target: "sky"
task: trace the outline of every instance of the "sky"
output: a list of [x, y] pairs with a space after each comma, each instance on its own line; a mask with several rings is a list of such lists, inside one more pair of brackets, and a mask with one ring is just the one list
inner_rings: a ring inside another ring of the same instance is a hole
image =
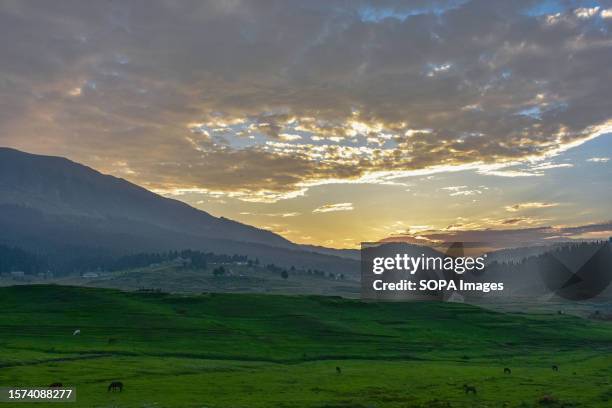
[[295, 242], [343, 248], [357, 247], [360, 242], [399, 236], [420, 241], [443, 237], [523, 231], [520, 239], [601, 238], [612, 235], [612, 1], [449, 1], [284, 0], [40, 2], [3, 0], [0, 7], [0, 145], [36, 153], [63, 156], [185, 202], [210, 213], [271, 230]]

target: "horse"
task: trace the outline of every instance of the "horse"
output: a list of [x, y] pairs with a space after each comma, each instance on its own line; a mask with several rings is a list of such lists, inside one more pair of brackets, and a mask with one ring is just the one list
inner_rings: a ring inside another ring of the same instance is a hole
[[47, 387], [50, 388], [62, 388], [63, 386], [64, 385], [60, 382], [56, 382], [51, 384]]
[[336, 368], [336, 372], [337, 374], [341, 374], [341, 372], [342, 372], [340, 367], [338, 365]]
[[504, 374], [511, 374], [511, 369], [506, 367], [505, 369], [504, 367]]
[[477, 394], [477, 391], [475, 386], [472, 386], [465, 384], [463, 386], [465, 393], [465, 394], [469, 394], [470, 392], [474, 394]]
[[123, 388], [123, 383], [119, 381], [114, 381], [113, 383], [112, 381], [108, 387], [107, 392], [119, 390], [119, 392], [121, 392]]
[[552, 365], [552, 367], [551, 367], [553, 371], [557, 372], [559, 371], [559, 367], [556, 365]]

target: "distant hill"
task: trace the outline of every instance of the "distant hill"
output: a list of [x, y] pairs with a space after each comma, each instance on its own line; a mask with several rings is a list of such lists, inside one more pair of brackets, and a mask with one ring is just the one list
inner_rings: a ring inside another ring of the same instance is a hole
[[97, 250], [124, 253], [152, 250], [184, 249], [188, 248], [228, 254], [239, 254], [282, 265], [316, 268], [356, 275], [358, 271], [358, 262], [342, 256], [343, 252], [297, 245], [276, 234], [221, 217], [216, 217], [176, 200], [163, 197], [120, 178], [102, 174], [95, 170], [64, 158], [30, 154], [7, 148], [0, 148], [0, 244], [12, 245], [39, 252], [68, 251], [73, 252]]

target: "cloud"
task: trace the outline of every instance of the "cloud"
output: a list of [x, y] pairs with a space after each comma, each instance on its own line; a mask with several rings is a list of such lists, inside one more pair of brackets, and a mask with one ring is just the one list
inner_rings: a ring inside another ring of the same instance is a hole
[[524, 163], [516, 162], [512, 163], [497, 165], [482, 166], [476, 171], [480, 174], [492, 176], [511, 178], [518, 177], [538, 177], [546, 175], [545, 171], [549, 170], [567, 168], [571, 168], [575, 166], [571, 163], [556, 163], [552, 161], [544, 160], [550, 156], [534, 160], [529, 160]]
[[520, 203], [504, 207], [507, 212], [516, 212], [528, 209], [538, 209], [555, 207], [559, 205], [558, 203], [544, 202], [527, 202], [523, 203]]
[[583, 19], [587, 19], [591, 18], [595, 16], [599, 13], [600, 8], [598, 7], [594, 7], [590, 8], [579, 8], [574, 11], [575, 15], [579, 18]]
[[299, 135], [295, 134], [281, 134], [280, 136], [279, 134], [279, 139], [283, 141], [293, 141], [300, 140], [303, 138]]
[[298, 212], [285, 212], [283, 213], [269, 213], [265, 214], [266, 216], [273, 217], [280, 217], [284, 218], [293, 217], [299, 216], [301, 214]]
[[322, 213], [342, 211], [350, 211], [354, 210], [353, 204], [351, 203], [338, 203], [336, 204], [327, 204], [317, 208], [312, 211], [314, 213]]
[[464, 185], [459, 186], [450, 186], [441, 188], [442, 190], [446, 190], [450, 192], [448, 196], [469, 196], [480, 195], [484, 192], [481, 190], [487, 190], [488, 188], [484, 186], [481, 186], [477, 189], [468, 189], [468, 187]]
[[491, 170], [485, 169], [478, 172], [481, 174], [494, 176], [511, 178], [518, 177], [528, 177], [543, 176], [544, 174], [540, 172], [534, 172], [518, 170]]
[[587, 162], [601, 163], [605, 163], [611, 160], [610, 159], [609, 157], [593, 157], [588, 159], [587, 158]]
[[429, 242], [442, 243], [462, 242], [467, 243], [477, 243], [484, 247], [495, 249], [513, 247], [523, 247], [535, 245], [545, 245], [555, 242], [562, 242], [586, 239], [607, 240], [612, 234], [612, 222], [607, 222], [574, 226], [535, 226], [529, 227], [529, 219], [525, 224], [525, 216], [497, 221], [497, 226], [492, 228], [472, 228], [475, 226], [461, 223], [446, 231], [435, 231], [419, 232], [418, 237], [409, 234], [396, 236], [386, 239], [386, 241], [401, 241], [415, 243], [425, 243]]
[[459, 186], [452, 186], [442, 187], [443, 190], [447, 190], [453, 192], [457, 192], [467, 188], [467, 186], [463, 185]]
[[283, 218], [294, 217], [301, 215], [301, 213], [297, 212], [292, 212], [272, 213], [267, 213], [259, 214], [248, 212], [240, 212], [240, 215], [260, 215], [268, 217], [279, 217]]
[[539, 171], [546, 170], [561, 168], [570, 168], [574, 167], [574, 165], [570, 163], [560, 163], [544, 162], [531, 166], [531, 170]]
[[200, 189], [251, 201], [270, 201], [299, 196], [312, 186], [328, 182], [380, 181], [374, 175], [384, 173], [387, 181], [405, 173], [469, 167], [493, 176], [538, 176], [548, 169], [570, 166], [565, 163], [524, 170], [508, 169], [513, 164], [541, 162], [612, 130], [611, 77], [606, 67], [612, 65], [612, 21], [609, 8], [565, 8], [551, 16], [528, 13], [534, 3], [501, 1], [432, 2], [315, 0], [311, 1], [169, 1], [146, 3], [121, 1], [93, 3], [58, 1], [51, 7], [43, 2], [3, 2], [0, 8], [0, 76], [0, 144], [37, 152], [63, 155], [158, 190]]

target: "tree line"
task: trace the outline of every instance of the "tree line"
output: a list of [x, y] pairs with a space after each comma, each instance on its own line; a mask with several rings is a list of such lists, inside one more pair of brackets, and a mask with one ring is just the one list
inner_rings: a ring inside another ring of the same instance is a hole
[[73, 249], [51, 254], [38, 254], [14, 247], [0, 245], [0, 273], [7, 273], [19, 271], [28, 274], [34, 274], [50, 272], [60, 275], [81, 273], [91, 271], [107, 271], [111, 272], [120, 270], [147, 267], [151, 265], [172, 262], [177, 262], [181, 267], [193, 269], [206, 269], [209, 264], [239, 263], [258, 264], [258, 260], [249, 260], [247, 256], [235, 254], [227, 255], [188, 249], [179, 251], [175, 250], [162, 252], [147, 252], [123, 255], [112, 254], [84, 249]]
[[34, 274], [43, 272], [48, 269], [48, 263], [45, 257], [16, 248], [0, 245], [0, 273], [5, 273], [19, 271], [29, 274]]
[[609, 241], [582, 241], [577, 243], [568, 243], [558, 244], [550, 248], [548, 251], [535, 255], [528, 256], [518, 261], [494, 261], [486, 267], [489, 272], [493, 270], [500, 272], [505, 276], [509, 276], [514, 273], [527, 271], [535, 273], [555, 267], [557, 262], [566, 266], [569, 270], [576, 271], [586, 263], [594, 254], [598, 253], [598, 266], [602, 268], [602, 265], [612, 266], [612, 246]]

